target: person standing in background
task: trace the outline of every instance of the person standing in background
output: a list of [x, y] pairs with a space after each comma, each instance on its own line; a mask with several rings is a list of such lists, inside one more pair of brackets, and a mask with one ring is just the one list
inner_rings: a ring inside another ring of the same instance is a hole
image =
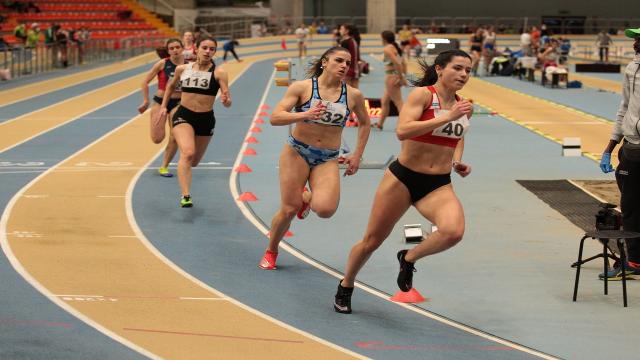
[[609, 48], [612, 43], [612, 39], [606, 31], [600, 30], [601, 31], [597, 34], [596, 45], [598, 47], [599, 55], [599, 62], [609, 62]]
[[[612, 131], [610, 139], [603, 152], [600, 163], [601, 170], [606, 174], [615, 170], [616, 182], [621, 193], [620, 205], [622, 213], [622, 220], [624, 231], [640, 232], [640, 75], [640, 28], [626, 29], [625, 36], [635, 39], [633, 46], [635, 53], [634, 60], [628, 64], [625, 70], [622, 86], [622, 99], [617, 114], [617, 119]], [[618, 264], [605, 273], [600, 274], [601, 279], [608, 278], [608, 280], [621, 280], [623, 268], [628, 279], [640, 279], [640, 238], [627, 240], [628, 259], [627, 264]], [[611, 153], [622, 139], [622, 145], [618, 152], [619, 163], [616, 169], [611, 165]]]

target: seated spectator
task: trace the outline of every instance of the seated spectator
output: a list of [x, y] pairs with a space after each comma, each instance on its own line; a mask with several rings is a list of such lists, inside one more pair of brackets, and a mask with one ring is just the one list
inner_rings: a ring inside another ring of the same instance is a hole
[[13, 33], [16, 38], [19, 39], [22, 44], [26, 44], [27, 34], [26, 25], [23, 23], [19, 23], [14, 29]]
[[39, 42], [40, 32], [39, 24], [37, 23], [33, 23], [30, 28], [27, 32], [26, 43], [26, 47], [29, 48], [35, 48]]
[[324, 21], [320, 21], [317, 31], [318, 34], [328, 34], [330, 33], [330, 29], [329, 28], [325, 23]]
[[544, 48], [539, 55], [539, 61], [542, 65], [542, 74], [543, 78], [542, 80], [543, 86], [547, 81], [552, 80], [554, 74], [561, 75], [566, 82], [566, 75], [568, 72], [567, 68], [563, 65], [560, 64], [560, 58], [559, 41], [556, 39], [551, 39]]

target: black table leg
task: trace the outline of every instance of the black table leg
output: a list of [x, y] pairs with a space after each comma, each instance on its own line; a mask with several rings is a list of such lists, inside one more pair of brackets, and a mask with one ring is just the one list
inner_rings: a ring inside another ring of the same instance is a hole
[[627, 263], [626, 255], [624, 247], [624, 243], [620, 240], [622, 239], [617, 239], [617, 243], [620, 250], [620, 258], [622, 274], [623, 297], [623, 301], [624, 307], [627, 307], [627, 301], [626, 280], [626, 261]]
[[588, 236], [585, 235], [581, 240], [580, 242], [578, 260], [576, 263], [577, 264], [576, 269], [576, 274], [574, 287], [573, 300], [575, 302], [577, 298], [577, 294], [579, 281], [581, 267], [582, 261], [583, 246], [585, 240]]

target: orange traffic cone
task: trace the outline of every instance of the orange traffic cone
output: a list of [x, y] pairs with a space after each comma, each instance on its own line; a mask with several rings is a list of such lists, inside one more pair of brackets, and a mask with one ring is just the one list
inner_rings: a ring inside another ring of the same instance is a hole
[[251, 148], [246, 148], [243, 153], [243, 155], [257, 155], [257, 153], [255, 149]]
[[255, 126], [250, 129], [250, 132], [255, 133], [260, 133], [262, 132], [261, 128], [260, 128], [256, 126]]
[[389, 299], [395, 302], [406, 303], [420, 303], [426, 300], [415, 288], [411, 288], [408, 292], [404, 292], [400, 290], [396, 292], [396, 294]]
[[258, 141], [255, 137], [251, 136], [249, 137], [244, 141], [247, 143], [258, 143]]
[[261, 118], [257, 118], [255, 121], [256, 124], [264, 124], [264, 120]]
[[235, 168], [235, 171], [239, 173], [252, 172], [252, 170], [249, 166], [245, 164], [242, 164]]
[[264, 110], [269, 109], [270, 107], [269, 105], [265, 104], [263, 104], [260, 108]]
[[251, 192], [244, 192], [239, 196], [237, 200], [242, 201], [258, 201], [258, 198]]

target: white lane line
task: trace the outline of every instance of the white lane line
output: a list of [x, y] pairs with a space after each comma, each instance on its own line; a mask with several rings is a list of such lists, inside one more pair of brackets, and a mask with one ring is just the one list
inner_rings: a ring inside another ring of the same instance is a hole
[[[578, 188], [598, 201], [602, 203], [607, 203], [607, 201], [606, 201], [594, 193], [590, 191], [586, 188], [582, 186], [575, 181], [573, 180], [567, 179], [567, 181]], [[618, 209], [620, 208], [618, 207], [617, 207]]]
[[[482, 331], [431, 312], [417, 306], [394, 302], [389, 299], [390, 295], [370, 287], [363, 283], [357, 282], [355, 286], [373, 295], [424, 316], [452, 327], [480, 337], [512, 348], [544, 359], [558, 359], [549, 355]], [[343, 274], [332, 269], [292, 247], [284, 241], [279, 244], [281, 248], [302, 261], [340, 280], [344, 277]], [[269, 231], [249, 208], [245, 202], [236, 200], [237, 205], [248, 220], [260, 231], [266, 236]], [[237, 177], [239, 173], [231, 172], [229, 184], [232, 195], [234, 199], [238, 199], [239, 195]], [[249, 144], [243, 143], [234, 164], [234, 168], [240, 165], [244, 156], [244, 151]], [[257, 115], [266, 98], [269, 88], [268, 86], [258, 108]], [[246, 138], [251, 134], [250, 128], [254, 126], [252, 122], [247, 132]], [[272, 77], [276, 74], [274, 70]]]
[[221, 297], [211, 297], [207, 298], [201, 297], [179, 297], [180, 300], [197, 300], [216, 301], [229, 301], [230, 299], [231, 298]]
[[[89, 114], [112, 104], [134, 94], [141, 89], [136, 89], [112, 100], [108, 102], [101, 106], [94, 108], [83, 113], [64, 122], [44, 130], [12, 145], [10, 145], [3, 149], [0, 149], [0, 154], [15, 147], [35, 138], [41, 135], [77, 120], [88, 114]], [[0, 123], [0, 130], [3, 125], [9, 122], [19, 119], [19, 116], [18, 118]], [[129, 78], [123, 80], [131, 81], [131, 79]], [[60, 102], [55, 104], [61, 104]], [[43, 110], [41, 109], [36, 111]]]
[[[237, 300], [230, 297], [200, 280], [184, 270], [170, 260], [153, 245], [146, 237], [136, 222], [133, 210], [132, 197], [133, 191], [137, 182], [144, 171], [142, 168], [134, 177], [131, 181], [127, 191], [126, 212], [131, 226], [139, 238], [143, 245], [147, 247], [150, 252], [172, 269], [201, 287], [219, 297], [227, 298], [229, 302], [239, 307], [248, 312], [286, 329], [316, 341], [331, 348], [348, 354], [360, 359], [368, 359], [368, 358], [320, 338], [314, 335], [294, 327], [255, 309]], [[268, 83], [260, 105], [264, 103], [270, 85], [273, 81], [275, 74], [275, 69]], [[165, 149], [161, 149], [146, 165], [149, 166]], [[250, 68], [246, 67], [232, 82], [232, 83]], [[260, 106], [252, 119], [251, 125], [260, 110]]]
[[[104, 75], [90, 77], [88, 80], [84, 80], [77, 83], [73, 83], [58, 89], [52, 90], [54, 91], [63, 90], [70, 87], [87, 83], [87, 82], [103, 78], [109, 76], [117, 74], [117, 71], [112, 73]], [[34, 95], [27, 97], [18, 99], [11, 102], [0, 105], [0, 109], [3, 107], [11, 105], [19, 102], [31, 99], [38, 96], [46, 95], [46, 93], [35, 93]], [[122, 63], [126, 63], [132, 60], [135, 60], [146, 55], [147, 54], [143, 54], [129, 59]], [[50, 79], [51, 80], [64, 81], [66, 76], [65, 77]], [[31, 86], [37, 86], [37, 83], [33, 84], [27, 84], [22, 87]], [[143, 66], [149, 64], [151, 64], [155, 61], [150, 61], [146, 63], [139, 66]], [[96, 68], [87, 70], [88, 71], [98, 70], [103, 67]], [[103, 86], [106, 87], [115, 84], [114, 83]], [[67, 75], [70, 76], [77, 75], [79, 73]], [[83, 95], [88, 93], [84, 93], [77, 96]], [[131, 70], [134, 68], [125, 70], [126, 71]], [[12, 90], [11, 88], [6, 90]], [[106, 67], [110, 65], [103, 66]], [[45, 108], [41, 108], [41, 110]]]
[[[13, 209], [19, 199], [33, 186], [45, 176], [54, 170], [56, 165], [38, 176], [32, 180], [15, 194], [8, 203], [4, 210], [0, 219], [0, 247], [15, 270], [19, 274], [31, 285], [48, 299], [61, 308], [115, 341], [120, 343], [141, 354], [152, 359], [162, 359], [158, 355], [154, 354], [112, 331], [84, 314], [60, 299], [31, 275], [23, 266], [13, 252], [6, 233], [7, 229], [8, 220]], [[141, 115], [139, 115], [115, 128], [68, 157], [68, 159], [80, 154], [136, 120]]]
[[231, 299], [224, 297], [186, 297], [178, 296], [172, 297], [164, 296], [160, 297], [152, 296], [113, 296], [95, 295], [73, 294], [58, 294], [56, 295], [52, 295], [61, 298], [90, 298], [101, 299], [105, 298], [114, 299], [157, 299], [172, 300], [207, 301], [227, 301]]

